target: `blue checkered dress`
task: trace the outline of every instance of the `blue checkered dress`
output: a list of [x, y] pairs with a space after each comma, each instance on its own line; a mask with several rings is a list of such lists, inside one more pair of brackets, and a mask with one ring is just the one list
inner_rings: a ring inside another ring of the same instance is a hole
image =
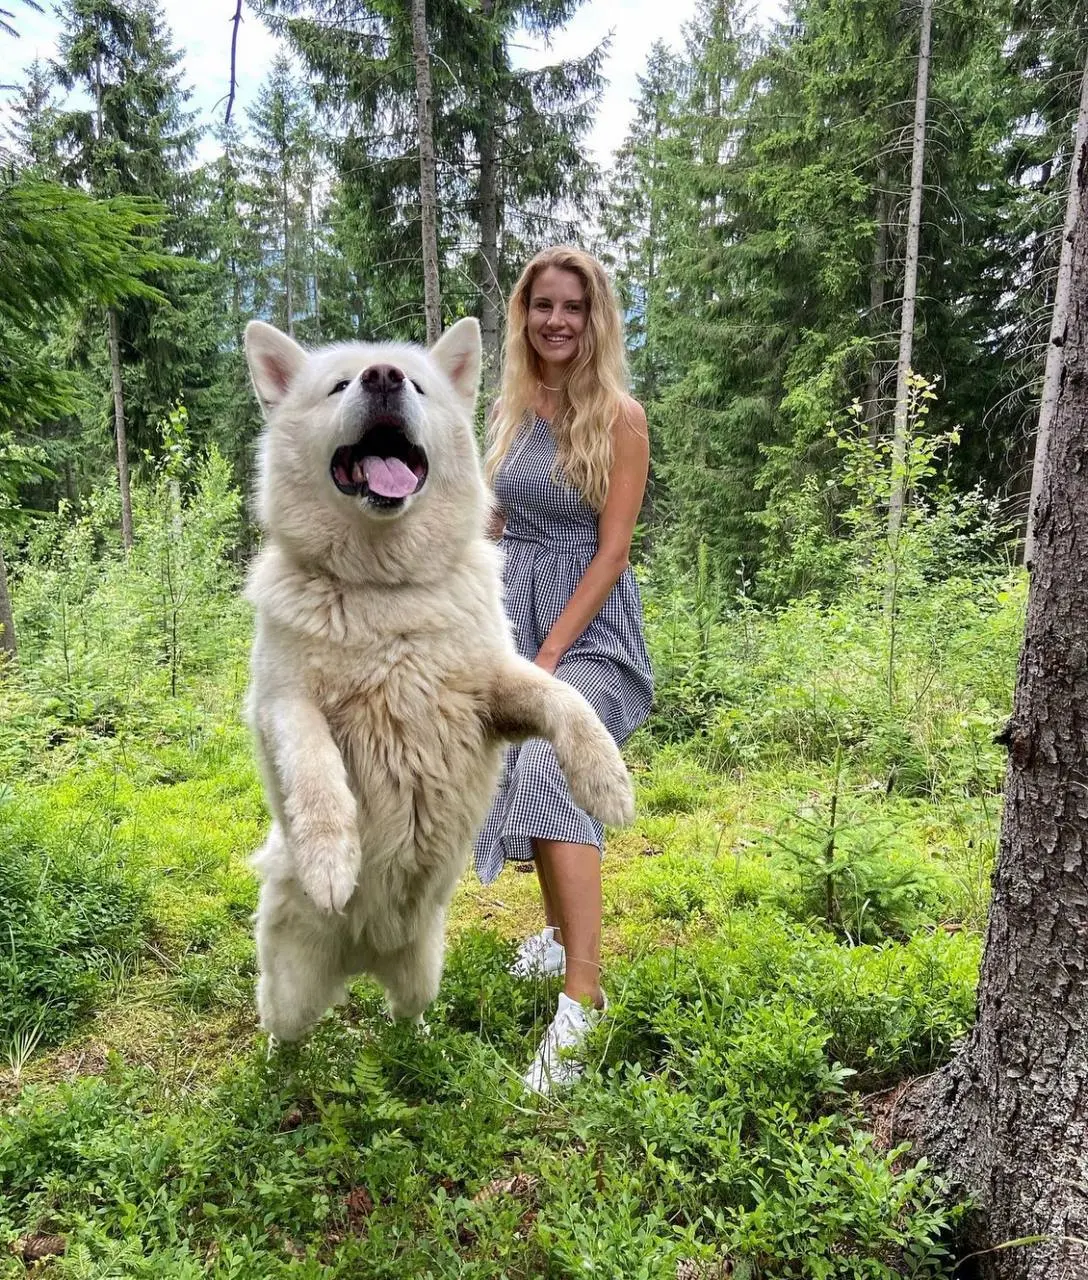
[[[545, 419], [537, 417], [513, 446], [496, 478], [495, 495], [506, 519], [503, 536], [505, 609], [513, 625], [518, 651], [531, 661], [576, 587], [598, 547], [597, 515], [578, 492], [556, 476], [556, 445]], [[508, 751], [497, 797], [475, 847], [475, 867], [482, 883], [494, 881], [506, 860], [531, 860], [533, 837], [603, 847], [603, 829], [574, 803], [551, 746], [542, 739], [532, 739]], [[627, 568], [600, 611], [560, 661], [555, 674], [578, 689], [588, 699], [617, 743], [621, 743], [648, 718], [652, 697], [652, 672], [643, 636], [641, 603], [634, 574]]]

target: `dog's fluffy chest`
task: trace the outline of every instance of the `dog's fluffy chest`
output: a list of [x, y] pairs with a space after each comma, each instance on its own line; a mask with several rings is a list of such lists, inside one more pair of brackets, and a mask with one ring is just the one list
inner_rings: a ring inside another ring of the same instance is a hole
[[396, 780], [432, 779], [454, 767], [450, 755], [477, 747], [482, 734], [481, 705], [473, 687], [478, 685], [464, 659], [440, 662], [408, 637], [400, 637], [380, 654], [344, 648], [341, 662], [329, 665], [327, 652], [312, 656], [304, 675], [311, 697], [323, 713], [351, 771], [363, 787], [375, 772], [387, 772]]
[[[357, 672], [351, 674], [352, 663], [332, 674], [326, 669], [313, 672], [315, 699], [323, 711], [346, 768], [351, 788], [358, 801], [361, 850], [367, 875], [381, 875], [387, 896], [403, 902], [427, 898], [429, 886], [458, 873], [495, 782], [500, 756], [493, 737], [489, 735], [476, 680], [462, 665], [440, 670], [406, 640], [376, 663], [357, 654]], [[369, 919], [370, 906], [357, 907]]]
[[501, 611], [497, 576], [485, 551], [481, 566], [428, 588], [351, 588], [322, 577], [284, 573], [281, 562], [273, 574], [256, 565], [248, 593], [259, 609], [254, 654], [254, 694], [260, 699], [293, 690], [320, 711], [344, 762], [351, 788], [358, 800], [364, 859], [394, 869], [409, 882], [450, 861], [454, 849], [465, 850], [493, 788], [500, 755], [486, 720], [483, 695], [487, 672], [512, 646]]

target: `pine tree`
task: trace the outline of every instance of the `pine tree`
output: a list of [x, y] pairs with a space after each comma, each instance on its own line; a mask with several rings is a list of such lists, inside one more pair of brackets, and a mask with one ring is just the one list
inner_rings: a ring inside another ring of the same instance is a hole
[[651, 48], [645, 73], [638, 79], [640, 89], [631, 130], [617, 154], [601, 215], [607, 244], [604, 256], [612, 269], [625, 314], [635, 394], [651, 404], [659, 398], [669, 373], [661, 333], [668, 297], [661, 283], [666, 231], [676, 223], [675, 171], [682, 158], [678, 113], [683, 87], [683, 67], [660, 40]]
[[920, 228], [922, 217], [922, 202], [932, 23], [932, 0], [921, 0], [919, 39], [912, 149], [909, 208], [905, 232], [904, 277], [902, 296], [900, 338], [897, 369], [892, 459], [893, 469], [888, 518], [889, 544], [894, 545], [898, 537], [906, 494], [904, 474], [910, 375], [914, 336]]
[[[46, 342], [53, 327], [70, 309], [90, 302], [110, 306], [132, 296], [155, 296], [146, 279], [162, 264], [147, 253], [143, 234], [155, 229], [155, 216], [137, 202], [123, 197], [104, 202], [24, 172], [13, 182], [0, 183], [0, 223], [4, 228], [5, 253], [0, 257], [0, 534], [21, 524], [20, 487], [49, 473], [42, 463], [43, 449], [26, 446], [25, 439], [37, 432], [42, 421], [70, 412], [76, 393], [72, 378], [47, 357]], [[0, 650], [14, 657], [16, 642], [3, 549], [0, 545]]]
[[[1040, 494], [1051, 425], [1057, 402], [1063, 364], [1064, 337], [1069, 312], [1072, 270], [1072, 245], [1078, 206], [1079, 186], [1083, 179], [1072, 164], [1070, 170], [1069, 193], [1063, 224], [1058, 270], [1054, 287], [1054, 303], [1045, 360], [1039, 419], [1036, 435], [1023, 561], [1030, 567], [1034, 554], [1034, 516]], [[1080, 154], [1088, 140], [1088, 62], [1082, 80], [1081, 96], [1078, 112], [1074, 155]]]
[[218, 134], [221, 154], [193, 173], [193, 221], [204, 230], [198, 255], [205, 264], [202, 314], [209, 333], [214, 336], [216, 355], [210, 366], [206, 387], [198, 394], [191, 394], [190, 432], [196, 449], [214, 443], [231, 460], [239, 484], [248, 490], [252, 445], [259, 424], [243, 358], [243, 331], [254, 314], [255, 297], [264, 266], [261, 227], [251, 203], [252, 188], [243, 169], [246, 155], [237, 126], [224, 126]]
[[[743, 278], [723, 270], [723, 257], [732, 241], [734, 212], [724, 192], [731, 181], [729, 172], [748, 105], [744, 74], [752, 55], [751, 44], [729, 0], [703, 0], [687, 34], [686, 83], [678, 99], [675, 143], [670, 149], [668, 185], [672, 201], [667, 235], [660, 239], [658, 295], [664, 301], [650, 359], [666, 363], [673, 373], [650, 417], [656, 444], [655, 475], [663, 484], [655, 499], [678, 550], [693, 557], [700, 541], [706, 540], [723, 575], [754, 559], [756, 539], [750, 515], [761, 440], [765, 440], [769, 411], [759, 385], [766, 352], [760, 340], [739, 331], [732, 314], [743, 289]], [[730, 384], [746, 383], [746, 392], [737, 395]]]
[[432, 346], [441, 334], [441, 301], [439, 287], [437, 232], [437, 184], [433, 121], [433, 100], [427, 31], [426, 0], [411, 0], [413, 48], [417, 103], [417, 133], [420, 164], [421, 248], [423, 270], [426, 343]]
[[288, 58], [278, 57], [248, 114], [253, 141], [247, 152], [249, 184], [247, 195], [253, 216], [263, 241], [264, 261], [255, 281], [257, 310], [271, 316], [273, 322], [294, 337], [297, 326], [315, 327], [319, 292], [314, 268], [315, 248], [313, 209], [318, 143], [313, 120], [302, 84], [293, 74]]
[[[10, 159], [23, 171], [30, 168], [43, 177], [54, 177], [56, 169], [52, 133], [52, 127], [57, 108], [54, 78], [49, 68], [39, 60], [34, 60], [28, 68], [25, 82], [17, 87], [15, 97], [8, 102], [8, 110], [12, 120], [7, 132], [14, 152]], [[6, 148], [0, 145], [0, 160], [4, 160]]]
[[[897, 1136], [910, 1139], [973, 1209], [963, 1222], [965, 1251], [983, 1280], [1071, 1280], [1084, 1275], [1088, 1249], [1088, 1193], [1084, 1181], [1084, 1118], [1088, 1095], [1088, 989], [1081, 965], [1088, 922], [1088, 818], [1083, 801], [1084, 742], [1088, 734], [1088, 565], [1082, 532], [1088, 519], [1088, 484], [1083, 463], [1088, 446], [1088, 188], [1087, 183], [1078, 189], [1065, 365], [1039, 494], [1037, 547], [1012, 716], [1001, 738], [1009, 750], [1001, 835], [979, 982], [977, 1020], [960, 1050], [942, 1070], [917, 1080], [900, 1104]], [[1082, 143], [1075, 164], [1088, 165], [1088, 146]]]
[[471, 129], [466, 158], [467, 200], [478, 250], [474, 256], [472, 277], [476, 285], [484, 351], [484, 397], [490, 401], [498, 382], [504, 298], [527, 257], [546, 244], [578, 239], [577, 213], [589, 205], [597, 175], [582, 153], [580, 142], [591, 123], [600, 90], [603, 45], [583, 57], [535, 70], [514, 69], [510, 49], [521, 27], [549, 40], [569, 22], [584, 0], [523, 0], [501, 5], [481, 0], [478, 23], [471, 35], [479, 47], [478, 68], [463, 108]]
[[[157, 200], [167, 212], [162, 241], [164, 248], [180, 248], [188, 193], [185, 166], [195, 146], [196, 134], [184, 109], [187, 96], [176, 69], [181, 56], [172, 49], [157, 8], [146, 2], [128, 4], [120, 0], [68, 0], [60, 15], [64, 23], [54, 75], [66, 90], [80, 89], [90, 103], [58, 112], [53, 126], [62, 177], [101, 196], [136, 194]], [[152, 425], [167, 408], [187, 370], [199, 380], [206, 350], [182, 297], [186, 281], [165, 274], [156, 282], [166, 296], [174, 295], [182, 305], [167, 311], [139, 300], [106, 310], [105, 324], [118, 472], [122, 495], [122, 531], [126, 546], [132, 544], [131, 506], [127, 491], [128, 437], [138, 446], [152, 443]]]
[[1025, 519], [1041, 478], [1044, 447], [1036, 437], [1051, 415], [1055, 384], [1060, 355], [1050, 340], [1063, 262], [1068, 270], [1070, 244], [1066, 216], [1073, 187], [1071, 170], [1084, 89], [1083, 72], [1088, 60], [1088, 5], [1082, 0], [1022, 0], [1014, 6], [1006, 59], [1017, 109], [1016, 126], [1006, 148], [1009, 178], [1019, 197], [1005, 233], [1019, 268], [1018, 286], [999, 314], [1002, 351], [1008, 367], [1007, 396], [1016, 413], [1019, 432], [1008, 449], [1018, 498], [1017, 513]]
[[[521, 25], [546, 36], [560, 30], [583, 0], [521, 0], [501, 7], [484, 0], [477, 9], [458, 0], [433, 0], [427, 8], [435, 151], [439, 157], [437, 249], [444, 314], [477, 309], [483, 317], [490, 375], [494, 377], [503, 294], [528, 253], [546, 242], [574, 236], [578, 211], [587, 201], [594, 174], [579, 148], [599, 91], [601, 49], [573, 62], [531, 71], [514, 69], [509, 48]], [[344, 281], [352, 298], [345, 308], [362, 332], [424, 337], [418, 118], [410, 7], [390, 0], [366, 6], [353, 0], [278, 0], [274, 22], [287, 34], [313, 75], [317, 105], [345, 123], [345, 136], [333, 149], [339, 180], [333, 215], [335, 243], [347, 257]]]
[[[691, 29], [685, 61], [689, 87], [679, 103], [668, 188], [677, 195], [660, 264], [662, 293], [669, 305], [656, 342], [666, 389], [651, 417], [657, 424], [666, 516], [683, 551], [707, 540], [724, 570], [780, 556], [792, 537], [792, 497], [809, 476], [818, 481], [826, 530], [835, 533], [835, 493], [822, 486], [833, 462], [826, 423], [856, 397], [864, 401], [871, 435], [891, 434], [896, 302], [901, 298], [917, 47], [916, 15], [890, 0], [860, 7], [846, 0], [802, 0], [759, 50], [738, 26], [729, 5], [704, 2]], [[932, 123], [936, 142], [925, 175], [946, 215], [922, 220], [918, 260], [920, 304], [914, 365], [946, 375], [935, 425], [962, 423], [961, 466], [973, 485], [982, 473], [998, 484], [1006, 473], [995, 456], [1014, 428], [1007, 407], [1008, 367], [995, 320], [1009, 304], [1019, 252], [1004, 231], [1017, 194], [1004, 172], [1004, 149], [1017, 105], [1004, 59], [1007, 15], [954, 0], [934, 17]]]

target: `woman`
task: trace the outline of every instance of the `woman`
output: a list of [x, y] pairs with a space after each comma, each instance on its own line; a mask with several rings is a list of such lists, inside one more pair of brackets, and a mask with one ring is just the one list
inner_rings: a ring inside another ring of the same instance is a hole
[[[642, 632], [641, 604], [628, 556], [647, 481], [649, 450], [645, 412], [626, 392], [622, 325], [615, 297], [600, 263], [577, 249], [561, 247], [542, 251], [526, 267], [509, 301], [502, 392], [492, 416], [491, 439], [485, 470], [498, 506], [492, 528], [504, 551], [505, 602], [522, 655], [581, 690], [619, 743], [647, 718], [652, 698], [652, 674]], [[476, 849], [476, 869], [484, 884], [496, 878], [505, 860], [534, 860], [548, 926], [525, 942], [512, 969], [518, 976], [564, 973], [559, 1007], [524, 1081], [538, 1093], [569, 1082], [582, 1070], [576, 1051], [606, 1000], [600, 982], [602, 828], [574, 804], [550, 745], [536, 738], [509, 752], [501, 787]]]

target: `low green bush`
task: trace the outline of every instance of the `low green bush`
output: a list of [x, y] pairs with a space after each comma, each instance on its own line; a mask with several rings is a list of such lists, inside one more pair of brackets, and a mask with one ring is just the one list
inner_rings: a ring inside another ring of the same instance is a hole
[[35, 1049], [57, 1042], [89, 1011], [137, 954], [150, 924], [148, 885], [130, 872], [124, 849], [110, 845], [108, 819], [93, 813], [83, 815], [83, 825], [59, 825], [42, 805], [27, 799], [16, 801], [10, 794], [0, 798], [0, 924], [0, 1056], [14, 1066]]

